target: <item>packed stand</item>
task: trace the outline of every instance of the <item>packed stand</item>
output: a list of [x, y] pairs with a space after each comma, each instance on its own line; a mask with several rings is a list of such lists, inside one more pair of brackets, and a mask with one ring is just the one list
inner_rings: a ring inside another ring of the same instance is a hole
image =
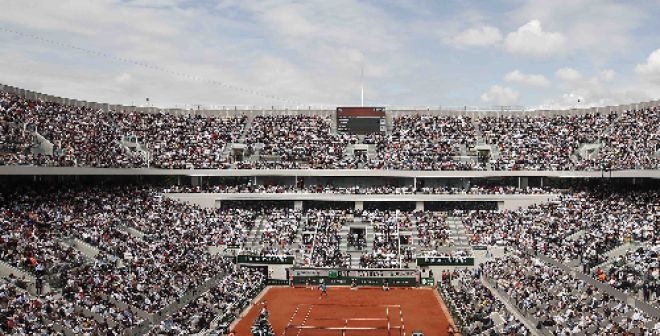
[[[241, 116], [223, 118], [159, 113], [146, 113], [107, 111], [23, 99], [8, 93], [0, 95], [0, 148], [11, 149], [11, 154], [4, 153], [1, 161], [5, 164], [94, 167], [99, 168], [130, 168], [151, 166], [157, 168], [176, 169], [193, 168], [227, 168], [229, 163], [223, 152], [226, 145], [239, 139], [247, 117]], [[35, 143], [31, 131], [36, 131], [54, 145], [53, 155], [34, 154], [27, 150]], [[131, 149], [120, 144], [128, 135], [135, 138], [141, 149]], [[142, 151], [150, 152], [144, 156]]]
[[243, 162], [238, 168], [296, 168], [333, 169], [356, 168], [356, 165], [348, 160], [344, 152], [348, 144], [353, 144], [357, 142], [357, 137], [346, 134], [332, 134], [330, 117], [298, 115], [292, 116], [280, 115], [278, 116], [256, 116], [252, 121], [251, 126], [246, 135], [246, 143], [248, 147], [248, 153], [254, 153], [258, 151], [260, 160], [255, 162]]
[[424, 250], [429, 250], [433, 251], [442, 246], [447, 246], [451, 245], [450, 228], [448, 223], [446, 220], [448, 215], [444, 212], [422, 211], [413, 211], [410, 217], [416, 228], [416, 234], [415, 238], [416, 244]]
[[[462, 333], [467, 335], [492, 334], [524, 336], [531, 334], [525, 325], [506, 309], [504, 305], [482, 282], [479, 269], [472, 270], [455, 270], [442, 278], [441, 291], [452, 313], [462, 327]], [[499, 315], [501, 320], [494, 319], [495, 314]]]
[[463, 215], [463, 223], [474, 245], [489, 245], [520, 246], [541, 252], [557, 260], [570, 264], [579, 260], [587, 269], [606, 261], [605, 253], [630, 240], [658, 244], [658, 229], [660, 196], [657, 191], [639, 192], [604, 193], [599, 191], [562, 194], [558, 199], [523, 209], [499, 211], [457, 211], [455, 215]]
[[348, 238], [347, 236], [347, 241], [349, 249], [355, 249], [359, 251], [363, 250], [366, 246], [366, 239], [364, 231], [361, 230], [353, 233], [349, 233]]
[[[247, 116], [207, 117], [191, 114], [184, 115], [119, 111], [111, 111], [25, 99], [7, 92], [0, 92], [0, 165], [71, 166], [105, 168], [125, 168], [150, 167], [168, 169], [205, 168], [272, 169], [276, 168], [349, 169], [359, 168], [417, 170], [582, 170], [657, 169], [660, 158], [660, 115], [657, 107], [619, 113], [546, 116], [512, 116], [484, 117], [474, 120], [469, 117], [457, 116], [406, 115], [393, 118], [391, 133], [371, 134], [363, 138], [349, 134], [334, 134], [331, 130], [331, 117], [302, 115], [256, 116], [242, 141]], [[474, 152], [480, 132], [486, 144], [496, 146], [489, 164], [465, 155]], [[226, 146], [238, 142], [246, 143], [248, 157], [257, 152], [260, 159], [232, 162]], [[354, 157], [345, 153], [347, 146], [358, 143], [375, 145], [377, 157], [369, 160], [363, 152]], [[39, 154], [37, 133], [54, 145], [52, 154]], [[598, 145], [597, 154], [582, 157], [577, 151], [584, 144]], [[129, 138], [136, 143], [127, 144]]]
[[[60, 309], [66, 319], [61, 321], [63, 325], [73, 330], [81, 330], [101, 328], [116, 331], [120, 328], [129, 328], [142, 322], [129, 310], [121, 310], [104, 298], [105, 294], [92, 280], [100, 281], [103, 275], [108, 276], [114, 271], [112, 267], [107, 268], [105, 272], [91, 271], [91, 267], [79, 251], [66, 245], [62, 245], [59, 241], [63, 233], [71, 233], [70, 217], [66, 212], [57, 210], [60, 203], [51, 198], [37, 196], [26, 191], [26, 195], [10, 197], [13, 201], [1, 204], [0, 222], [6, 231], [3, 235], [1, 252], [2, 260], [34, 276], [37, 295], [53, 293], [43, 293], [46, 281], [51, 287], [62, 288], [62, 297], [57, 299], [49, 298], [46, 303], [53, 309]], [[112, 317], [113, 322], [98, 322], [93, 318], [93, 314]], [[80, 309], [87, 309], [88, 315], [82, 314]]]
[[417, 254], [417, 258], [431, 258], [438, 259], [436, 258], [444, 259], [447, 264], [465, 265], [469, 257], [470, 258], [475, 258], [471, 250], [467, 249], [462, 249], [458, 250], [454, 250], [441, 252], [442, 251], [432, 250], [424, 251], [423, 254]]
[[18, 156], [32, 156], [31, 150], [35, 141], [29, 130], [25, 129], [23, 110], [27, 107], [25, 101], [20, 99], [16, 96], [5, 92], [0, 92], [0, 164], [19, 164], [11, 161], [16, 160]]
[[[35, 194], [25, 191], [2, 200], [1, 223], [7, 229], [3, 234], [2, 260], [38, 275], [51, 275], [62, 288], [62, 297], [54, 302], [65, 310], [70, 318], [62, 323], [72, 329], [99, 328], [84, 312], [112, 318], [107, 328], [123, 330], [140, 324], [143, 320], [135, 309], [154, 314], [210, 279], [221, 267], [220, 258], [209, 254], [206, 249], [210, 244], [229, 243], [224, 231], [237, 222], [255, 220], [248, 215], [237, 219], [232, 211], [208, 210], [161, 198], [148, 189], [112, 188], [106, 189], [82, 188]], [[58, 239], [60, 232], [69, 237], [76, 237], [100, 250], [93, 260], [86, 261], [76, 249], [59, 247]], [[139, 236], [125, 232], [128, 227], [138, 228], [147, 234]], [[117, 300], [133, 306], [129, 309], [119, 309], [116, 304]]]
[[303, 249], [308, 253], [304, 265], [314, 267], [348, 267], [350, 264], [350, 255], [341, 250], [340, 246], [342, 238], [340, 234], [341, 229], [353, 216], [352, 211], [342, 210], [315, 210], [311, 209], [306, 212], [307, 222], [304, 231], [311, 232], [311, 237], [308, 242], [303, 241]]
[[609, 266], [599, 267], [591, 274], [598, 280], [624, 292], [641, 298], [645, 301], [660, 306], [660, 260], [658, 256], [657, 244], [655, 248], [651, 248], [644, 246], [639, 247], [629, 251], [622, 255], [617, 257]]
[[514, 186], [498, 185], [475, 185], [467, 187], [452, 187], [448, 186], [426, 187], [420, 187], [416, 188], [412, 185], [401, 185], [365, 186], [338, 186], [330, 184], [309, 185], [302, 187], [291, 185], [270, 184], [259, 185], [247, 182], [240, 184], [212, 184], [200, 186], [192, 186], [174, 185], [163, 188], [163, 192], [170, 193], [315, 193], [338, 194], [389, 195], [423, 194], [468, 195], [501, 195], [524, 194], [542, 194], [560, 192], [550, 187], [529, 187], [519, 188]]
[[116, 282], [119, 277], [114, 272], [125, 275], [124, 271], [118, 267], [120, 259], [100, 252], [94, 259], [92, 263], [87, 263], [64, 270], [60, 275], [63, 283], [62, 294], [63, 298], [90, 313], [109, 319], [114, 327], [123, 330], [137, 326], [144, 321], [144, 316], [139, 316], [134, 308], [129, 307], [120, 308], [119, 302], [127, 302], [127, 298], [118, 287], [122, 285]]
[[[255, 209], [235, 207], [224, 209], [211, 209], [180, 202], [164, 197], [153, 189], [146, 189], [128, 193], [120, 200], [127, 205], [117, 210], [123, 217], [131, 219], [126, 224], [155, 239], [165, 234], [174, 244], [178, 238], [183, 238], [197, 249], [203, 249], [209, 246], [216, 246], [237, 248], [247, 244], [249, 233], [254, 227], [258, 213]], [[168, 228], [164, 232], [163, 228]]]
[[401, 267], [400, 252], [400, 226], [410, 225], [410, 219], [407, 213], [396, 211], [362, 211], [362, 220], [370, 224], [368, 230], [373, 230], [374, 234], [373, 243], [370, 249], [360, 257], [360, 267], [365, 268], [394, 268]]
[[419, 187], [416, 193], [421, 194], [445, 194], [452, 195], [457, 194], [480, 195], [501, 195], [524, 194], [542, 194], [558, 192], [552, 188], [546, 187], [541, 188], [539, 187], [529, 187], [519, 188], [514, 186], [496, 185], [474, 185], [466, 188], [442, 186], [443, 187]]
[[225, 333], [229, 323], [239, 316], [244, 309], [249, 306], [251, 300], [259, 294], [266, 284], [266, 278], [264, 274], [258, 271], [247, 268], [237, 268], [230, 264], [225, 264], [227, 274], [221, 281], [168, 317], [152, 329], [150, 335], [188, 335], [203, 332], [212, 328], [222, 329]]
[[[104, 280], [115, 284], [107, 288], [124, 301], [150, 313], [158, 311], [182, 295], [187, 291], [198, 286], [210, 278], [217, 266], [217, 258], [208, 254], [206, 243], [187, 238], [189, 227], [200, 226], [206, 222], [208, 211], [170, 200], [164, 200], [148, 190], [136, 190], [118, 188], [106, 190], [61, 191], [52, 211], [61, 210], [72, 235], [78, 237], [110, 255], [122, 259], [123, 267], [115, 268], [111, 266], [94, 270], [92, 274], [79, 274], [79, 276], [105, 276]], [[124, 227], [136, 227], [144, 228], [148, 226], [159, 228], [140, 238], [125, 232]]]
[[286, 209], [276, 209], [268, 210], [266, 214], [262, 217], [262, 225], [258, 245], [260, 249], [259, 255], [292, 255], [291, 246], [298, 231], [302, 217], [302, 212], [292, 209], [284, 208]]
[[300, 187], [292, 185], [256, 185], [248, 182], [248, 183], [236, 185], [216, 185], [194, 186], [173, 186], [165, 188], [163, 192], [182, 193], [199, 193], [203, 192], [210, 193], [320, 193], [343, 194], [413, 194], [415, 189], [411, 186], [393, 186], [389, 185], [383, 186], [373, 186], [369, 187], [363, 186], [335, 186], [330, 184], [324, 185], [309, 185], [304, 187]]
[[[28, 101], [27, 104], [15, 106], [16, 110], [21, 110], [22, 121], [28, 129], [33, 129], [53, 144], [53, 155], [48, 158], [47, 165], [62, 166], [74, 166], [104, 168], [126, 168], [139, 167], [143, 165], [143, 159], [133, 155], [119, 144], [123, 136], [117, 126], [115, 113], [86, 107], [78, 107], [38, 101]], [[23, 164], [42, 164], [39, 162], [26, 162]]]
[[581, 144], [597, 142], [599, 136], [609, 125], [611, 116], [586, 114], [577, 116], [526, 116], [522, 117], [512, 116], [486, 117], [479, 119], [479, 126], [486, 144], [497, 146], [499, 158], [490, 160], [492, 170], [570, 170], [575, 169], [577, 158], [572, 157]]
[[655, 107], [647, 109], [627, 111], [618, 116], [612, 123], [610, 129], [603, 133], [599, 139], [601, 146], [597, 156], [591, 160], [585, 159], [576, 167], [581, 170], [598, 170], [602, 169], [609, 170], [636, 169], [658, 169], [660, 162], [660, 109]]
[[36, 142], [34, 131], [41, 131], [39, 121], [38, 112], [48, 111], [53, 112], [53, 104], [46, 103], [39, 101], [28, 100], [7, 92], [0, 92], [0, 137], [3, 141], [3, 148], [0, 148], [0, 165], [28, 165], [51, 166], [71, 166], [75, 164], [70, 155], [58, 156], [53, 156], [34, 153], [32, 149]]
[[48, 277], [58, 274], [60, 269], [79, 265], [83, 263], [83, 256], [73, 248], [64, 246], [57, 240], [67, 233], [69, 228], [62, 215], [57, 209], [58, 202], [48, 197], [26, 191], [20, 193], [12, 194], [0, 194], [0, 221], [3, 231], [0, 241], [0, 259], [11, 265], [36, 277]]
[[136, 136], [138, 142], [145, 145], [150, 153], [150, 167], [168, 169], [185, 169], [189, 168], [206, 169], [228, 168], [230, 163], [223, 153], [226, 146], [237, 141], [243, 131], [247, 118], [243, 116], [225, 117], [207, 117], [196, 115], [179, 115], [160, 113], [116, 113], [118, 127], [123, 134]]
[[144, 165], [143, 159], [119, 145], [123, 135], [117, 125], [114, 113], [85, 107], [77, 107], [55, 104], [47, 104], [43, 106], [37, 106], [33, 111], [32, 120], [37, 132], [54, 145], [53, 158], [59, 161], [59, 165], [101, 168], [129, 168], [140, 167]]
[[660, 330], [660, 324], [638, 310], [557, 268], [546, 264], [524, 252], [517, 251], [509, 255], [486, 263], [483, 268], [484, 275], [495, 283], [496, 288], [512, 300], [519, 310], [536, 320], [537, 328], [545, 330], [554, 335], [622, 335], [626, 334], [643, 335], [656, 335]]
[[64, 332], [60, 328], [56, 328], [53, 321], [58, 319], [58, 312], [52, 310], [50, 305], [52, 298], [48, 297], [40, 298], [34, 298], [29, 295], [22, 286], [19, 279], [12, 274], [4, 279], [0, 280], [0, 334], [7, 335], [26, 335], [31, 334], [64, 336]]
[[79, 334], [120, 335], [123, 328], [119, 323], [111, 319], [107, 319], [88, 311], [78, 306], [75, 300], [62, 297], [53, 292], [45, 293], [32, 297], [18, 285], [15, 277], [11, 274], [4, 282], [0, 282], [0, 331], [7, 334], [26, 335], [30, 334], [49, 335], [63, 335], [67, 332]]
[[377, 157], [368, 163], [368, 167], [372, 169], [428, 170], [480, 170], [479, 164], [471, 160], [464, 162], [453, 158], [460, 154], [461, 150], [473, 148], [476, 144], [475, 129], [471, 118], [466, 117], [433, 116], [423, 115], [406, 115], [393, 118], [392, 133], [376, 136]]

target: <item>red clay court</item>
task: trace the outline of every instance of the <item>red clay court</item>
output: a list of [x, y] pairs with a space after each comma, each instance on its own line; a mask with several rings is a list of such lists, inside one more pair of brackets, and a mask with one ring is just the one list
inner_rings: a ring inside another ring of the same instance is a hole
[[[260, 299], [267, 301], [267, 307], [270, 315], [269, 320], [277, 336], [388, 336], [411, 335], [413, 331], [421, 331], [426, 336], [436, 336], [447, 335], [449, 323], [441, 304], [441, 299], [435, 290], [428, 288], [393, 288], [388, 292], [383, 292], [380, 287], [376, 288], [361, 287], [356, 292], [347, 287], [328, 287], [328, 296], [319, 299], [320, 291], [314, 286], [314, 290], [306, 288], [270, 287]], [[250, 328], [261, 307], [258, 303], [252, 307], [236, 326], [235, 331], [238, 336], [251, 336]]]

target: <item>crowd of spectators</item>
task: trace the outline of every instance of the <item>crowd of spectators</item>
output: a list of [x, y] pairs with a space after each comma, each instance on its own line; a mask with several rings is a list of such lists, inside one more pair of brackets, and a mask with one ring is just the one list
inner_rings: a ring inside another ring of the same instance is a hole
[[586, 159], [577, 165], [576, 169], [605, 169], [609, 170], [632, 169], [658, 169], [660, 161], [660, 110], [656, 107], [648, 109], [634, 110], [624, 112], [614, 120], [609, 128], [599, 137], [600, 149], [597, 156], [592, 159]]
[[[116, 201], [121, 205], [114, 209], [121, 218], [127, 218], [122, 224], [136, 229], [146, 235], [146, 239], [155, 241], [159, 239], [168, 244], [176, 244], [177, 237], [182, 237], [196, 248], [203, 249], [209, 246], [221, 246], [240, 247], [248, 241], [249, 234], [254, 228], [260, 207], [233, 207], [220, 209], [206, 208], [191, 204], [184, 203], [162, 196], [156, 188], [144, 188], [137, 190], [130, 190], [117, 193], [112, 197], [121, 196]], [[99, 204], [103, 204], [108, 201], [99, 200]]]
[[225, 264], [227, 274], [215, 285], [187, 304], [183, 308], [176, 311], [151, 330], [150, 335], [187, 335], [199, 333], [214, 327], [227, 331], [227, 322], [232, 321], [243, 311], [265, 286], [266, 278], [262, 272], [248, 268], [238, 268], [234, 265]]
[[[225, 280], [188, 304], [188, 308], [175, 313], [151, 332], [167, 334], [190, 333], [207, 329], [216, 317], [237, 313], [246, 301], [235, 293], [259, 291], [264, 276], [232, 269], [222, 257], [209, 253], [209, 246], [242, 247], [251, 235], [256, 235], [260, 254], [292, 254], [294, 237], [302, 230], [310, 237], [301, 244], [305, 265], [316, 267], [342, 267], [399, 268], [416, 255], [409, 242], [402, 242], [402, 232], [413, 232], [413, 241], [427, 252], [422, 256], [462, 258], [461, 254], [443, 254], [437, 249], [452, 244], [445, 212], [426, 211], [370, 210], [360, 211], [311, 209], [304, 211], [275, 207], [265, 203], [247, 207], [233, 206], [212, 210], [162, 197], [157, 187], [81, 187], [34, 191], [29, 189], [0, 192], [0, 224], [3, 229], [0, 242], [0, 259], [38, 279], [47, 279], [53, 291], [32, 296], [18, 289], [19, 279], [0, 282], [0, 306], [12, 320], [5, 319], [0, 327], [21, 330], [49, 330], [60, 326], [81, 333], [116, 334], [144, 323], [146, 314], [156, 314], [209, 281], [220, 272], [230, 272]], [[629, 241], [643, 242], [651, 246], [659, 245], [657, 230], [660, 203], [657, 191], [629, 191], [623, 192], [591, 190], [563, 194], [553, 201], [518, 210], [458, 212], [474, 244], [502, 245], [536, 251], [567, 264], [579, 260], [589, 269], [606, 261], [605, 253]], [[595, 289], [515, 251], [513, 258], [485, 265], [484, 269], [489, 277], [524, 309], [558, 334], [604, 328], [615, 333], [625, 329], [649, 330], [649, 319], [598, 292], [595, 301], [580, 296], [585, 292], [596, 293]], [[647, 302], [657, 302], [658, 265], [657, 250], [637, 249], [616, 259], [610, 269], [595, 269], [593, 275], [614, 287], [633, 294], [642, 293]], [[373, 238], [357, 265], [351, 265], [351, 257], [343, 247], [342, 228], [355, 220], [354, 215], [366, 224]], [[496, 304], [489, 301], [471, 323], [471, 330], [487, 330], [491, 325], [484, 312], [499, 311], [511, 333], [524, 333], [523, 327]], [[475, 287], [469, 295], [488, 298], [477, 278], [466, 278], [458, 285]], [[542, 313], [538, 305], [547, 298], [564, 304]], [[92, 257], [73, 247], [78, 240], [98, 250]], [[553, 276], [562, 287], [544, 287], [545, 292], [531, 293], [548, 282]], [[511, 282], [517, 276], [522, 277], [523, 290]], [[594, 319], [609, 321], [617, 316], [613, 323], [597, 324]], [[566, 300], [574, 294], [579, 303]], [[572, 281], [577, 287], [564, 287]]]
[[[205, 234], [213, 229], [212, 224], [216, 218], [213, 211], [159, 197], [148, 190], [119, 189], [107, 191], [85, 191], [66, 196], [61, 202], [61, 206], [65, 206], [72, 235], [78, 237], [115, 258], [120, 258], [124, 266], [116, 268], [109, 267], [109, 280], [115, 285], [110, 287], [121, 299], [149, 313], [157, 312], [190, 290], [205, 282], [217, 271], [218, 259], [207, 252], [208, 240], [211, 236], [192, 236], [193, 230], [203, 230]], [[135, 228], [146, 234], [141, 237], [128, 233], [123, 227]]]
[[630, 240], [657, 243], [659, 238], [657, 232], [658, 212], [657, 203], [660, 195], [656, 191], [640, 192], [584, 192], [562, 194], [556, 199], [549, 202], [515, 210], [493, 211], [457, 211], [455, 215], [463, 215], [463, 222], [474, 244], [487, 245], [507, 245], [520, 246], [540, 251], [558, 260], [567, 262], [584, 259], [592, 267], [603, 261], [604, 253]]
[[122, 315], [118, 317], [112, 315], [113, 311], [108, 311], [107, 318], [85, 310], [85, 308], [78, 305], [82, 300], [75, 300], [50, 292], [36, 296], [32, 296], [19, 286], [15, 276], [12, 275], [0, 282], [0, 330], [3, 334], [22, 335], [65, 335], [65, 330], [78, 334], [120, 335], [127, 326]]
[[362, 220], [368, 223], [370, 228], [374, 233], [371, 249], [365, 252], [360, 258], [360, 267], [365, 268], [397, 268], [401, 267], [401, 263], [400, 256], [401, 252], [400, 247], [400, 227], [410, 225], [410, 220], [407, 213], [396, 211], [381, 211], [377, 210], [367, 211], [362, 211]]
[[432, 258], [436, 259], [438, 258], [446, 260], [448, 264], [464, 264], [467, 258], [474, 257], [471, 250], [465, 249], [461, 249], [457, 250], [454, 250], [442, 252], [441, 251], [433, 250], [425, 251], [422, 253], [417, 254], [417, 257], [422, 258]]
[[53, 165], [104, 168], [116, 167], [123, 168], [131, 168], [145, 166], [145, 159], [134, 152], [125, 147], [121, 146], [121, 142], [127, 131], [122, 125], [127, 122], [123, 120], [124, 114], [113, 111], [107, 111], [85, 107], [77, 107], [52, 103], [36, 102], [32, 101], [26, 111], [25, 126], [35, 131], [53, 144], [53, 154], [48, 156]]
[[[32, 322], [36, 324], [25, 324], [24, 328], [32, 328], [40, 324], [37, 319], [44, 317], [43, 309], [48, 309], [49, 318], [74, 331], [105, 331], [115, 333], [119, 330], [137, 325], [142, 322], [132, 311], [118, 308], [105, 297], [108, 292], [100, 289], [99, 282], [113, 273], [113, 267], [108, 267], [102, 271], [91, 269], [91, 265], [86, 264], [84, 256], [77, 250], [58, 241], [63, 234], [69, 232], [69, 214], [57, 208], [58, 202], [50, 198], [27, 193], [21, 196], [15, 195], [0, 202], [0, 223], [3, 228], [0, 256], [3, 261], [33, 276], [38, 298], [30, 298], [25, 305], [33, 309], [29, 314], [17, 317], [14, 322], [21, 318], [26, 318], [25, 322]], [[56, 297], [53, 292], [44, 292], [49, 287], [62, 287], [61, 297]], [[108, 317], [110, 321], [95, 319], [93, 315]]]
[[[74, 166], [104, 168], [124, 168], [147, 167], [179, 169], [190, 168], [228, 168], [228, 160], [223, 153], [226, 145], [239, 139], [247, 117], [241, 116], [223, 118], [159, 113], [144, 113], [117, 111], [109, 111], [23, 99], [13, 94], [3, 93], [0, 97], [0, 145], [3, 164], [62, 166]], [[35, 142], [34, 131], [53, 144], [53, 154], [40, 154], [30, 151]], [[130, 148], [121, 144], [129, 137], [142, 149]], [[146, 156], [141, 150], [148, 152]]]
[[470, 211], [462, 210], [454, 210], [454, 215], [463, 216], [462, 221], [473, 245], [498, 245], [502, 246], [515, 245], [534, 245], [538, 243], [543, 243], [567, 236], [581, 229], [582, 222], [575, 219], [572, 215], [581, 211], [574, 209], [583, 204], [578, 196], [562, 195], [559, 199], [522, 209], [514, 210], [474, 210]]
[[[525, 325], [506, 309], [504, 305], [482, 282], [479, 269], [466, 270], [456, 270], [444, 276], [441, 287], [453, 315], [459, 319], [458, 323], [462, 325], [463, 334], [474, 335], [485, 335], [492, 334], [524, 336], [531, 334]], [[499, 315], [499, 319], [494, 318]]]
[[467, 187], [442, 186], [434, 187], [418, 187], [417, 189], [412, 185], [405, 185], [397, 186], [393, 185], [373, 186], [337, 186], [329, 184], [323, 185], [310, 185], [302, 187], [291, 185], [279, 185], [267, 184], [259, 185], [248, 182], [243, 184], [209, 184], [201, 186], [190, 186], [174, 185], [163, 188], [163, 192], [170, 193], [317, 193], [374, 195], [389, 194], [398, 195], [415, 194], [476, 195], [485, 195], [538, 194], [557, 192], [555, 189], [547, 187], [529, 187], [519, 188], [514, 186], [498, 185], [475, 185]]
[[[170, 169], [206, 168], [269, 169], [277, 168], [346, 169], [457, 170], [567, 170], [656, 169], [659, 163], [660, 119], [657, 107], [618, 113], [544, 116], [506, 116], [472, 118], [464, 116], [404, 115], [393, 118], [391, 132], [361, 136], [332, 132], [330, 116], [296, 115], [254, 116], [247, 130], [248, 118], [244, 115], [222, 117], [181, 114], [111, 111], [25, 99], [7, 92], [0, 92], [0, 165], [72, 166], [104, 168], [112, 167], [123, 168], [146, 167]], [[347, 154], [348, 146], [355, 144], [375, 145], [377, 155], [370, 159], [365, 153]], [[245, 143], [246, 150], [243, 160], [236, 162], [227, 147], [233, 143]], [[476, 156], [478, 141], [493, 147], [490, 160]], [[578, 150], [584, 143], [598, 146], [597, 154], [583, 157]], [[53, 152], [40, 150], [36, 134], [41, 135], [53, 145]]]
[[257, 162], [252, 165], [245, 165], [241, 168], [294, 168], [305, 167], [315, 169], [332, 169], [357, 168], [345, 155], [346, 145], [357, 143], [357, 137], [353, 135], [332, 133], [330, 117], [299, 115], [292, 116], [284, 115], [276, 116], [255, 116], [246, 135], [246, 143], [248, 147], [248, 153], [254, 153], [258, 151], [261, 161]]
[[376, 136], [377, 157], [368, 163], [368, 168], [377, 169], [426, 170], [479, 170], [480, 166], [474, 160], [462, 161], [453, 157], [461, 155], [461, 150], [472, 149], [476, 145], [475, 130], [472, 119], [468, 117], [431, 116], [427, 115], [405, 115], [393, 118], [392, 130], [389, 134]]
[[0, 161], [7, 159], [11, 159], [13, 153], [23, 155], [27, 155], [31, 154], [31, 150], [35, 140], [28, 130], [24, 129], [24, 125], [21, 125], [22, 115], [22, 111], [19, 106], [25, 102], [20, 100], [15, 96], [5, 92], [0, 92]]
[[450, 228], [447, 221], [447, 212], [419, 211], [413, 211], [410, 218], [416, 228], [416, 244], [426, 250], [437, 250], [438, 247], [443, 246], [447, 246], [451, 244]]
[[[0, 223], [3, 228], [0, 257], [7, 263], [31, 274], [38, 279], [43, 275], [53, 280], [51, 284], [60, 294], [44, 293], [38, 300], [60, 314], [54, 318], [63, 326], [75, 332], [96, 332], [112, 334], [140, 325], [144, 315], [156, 313], [206, 282], [223, 268], [222, 257], [209, 254], [207, 246], [233, 243], [232, 230], [241, 231], [245, 222], [254, 223], [254, 212], [236, 209], [222, 210], [205, 209], [163, 198], [149, 189], [83, 187], [72, 189], [51, 190], [36, 194], [26, 189], [14, 194], [3, 194], [0, 204]], [[99, 250], [94, 257], [82, 255], [80, 251], [67, 245], [73, 239], [79, 239]], [[142, 234], [129, 233], [130, 229]]]
[[[1, 207], [0, 220], [3, 230], [0, 242], [0, 259], [17, 268], [39, 277], [51, 275], [65, 264], [76, 265], [82, 263], [82, 255], [72, 248], [61, 246], [57, 239], [62, 232], [53, 229], [48, 221], [52, 204], [43, 204], [39, 207], [34, 207], [27, 211], [6, 206]], [[15, 205], [20, 204], [21, 199], [15, 199]]]
[[349, 267], [351, 262], [350, 255], [340, 248], [342, 239], [347, 239], [347, 237], [341, 237], [340, 231], [344, 224], [353, 218], [353, 212], [346, 210], [324, 210], [311, 209], [306, 212], [307, 222], [303, 230], [311, 233], [311, 238], [308, 242], [303, 241], [303, 248], [306, 252], [305, 265], [315, 267]]
[[124, 271], [118, 268], [118, 260], [100, 252], [94, 259], [93, 263], [86, 263], [76, 267], [62, 270], [61, 277], [63, 282], [62, 297], [82, 309], [101, 317], [109, 318], [109, 324], [121, 329], [128, 329], [144, 322], [144, 317], [137, 314], [136, 309], [129, 306], [120, 307], [119, 302], [127, 302], [126, 297], [118, 287], [123, 285], [112, 282], [120, 278], [114, 274], [113, 270]]
[[[472, 243], [478, 245], [494, 245], [511, 246], [536, 251], [577, 269], [617, 288], [638, 295], [641, 291], [646, 301], [650, 301], [654, 295], [657, 301], [658, 282], [658, 261], [656, 252], [645, 250], [636, 250], [614, 260], [614, 265], [608, 269], [597, 267], [608, 262], [608, 252], [629, 242], [639, 242], [653, 246], [660, 244], [658, 230], [660, 197], [656, 191], [640, 191], [618, 192], [585, 191], [580, 193], [564, 194], [559, 199], [546, 203], [512, 211], [477, 211], [458, 213], [464, 215], [463, 222], [472, 238]], [[625, 261], [635, 261], [634, 264]]]
[[36, 299], [30, 296], [25, 289], [25, 284], [11, 273], [7, 278], [0, 280], [0, 334], [7, 335], [12, 334], [23, 335], [34, 334], [63, 336], [64, 334], [60, 328], [56, 328], [53, 321], [57, 319], [57, 312], [53, 311], [49, 304], [52, 298]]
[[139, 143], [146, 145], [149, 152], [150, 167], [169, 169], [185, 169], [189, 168], [210, 169], [221, 169], [229, 167], [229, 160], [224, 151], [226, 145], [238, 141], [242, 133], [247, 118], [243, 116], [223, 117], [206, 117], [190, 114], [178, 115], [159, 113], [115, 113], [115, 117], [121, 134], [134, 136]]
[[629, 305], [555, 267], [546, 264], [525, 252], [514, 251], [510, 254], [486, 263], [483, 267], [484, 275], [495, 283], [496, 288], [506, 294], [520, 310], [537, 321], [537, 328], [545, 330], [554, 335], [653, 335], [660, 332], [660, 325], [640, 311]]
[[[70, 153], [63, 152], [61, 156], [56, 157], [33, 152], [32, 148], [37, 144], [34, 131], [38, 131], [38, 117], [37, 113], [43, 111], [45, 115], [52, 114], [52, 108], [47, 104], [22, 98], [14, 94], [6, 92], [0, 92], [0, 130], [1, 132], [0, 137], [3, 143], [0, 149], [0, 165], [28, 165], [51, 166], [72, 166], [74, 162], [71, 157]], [[53, 149], [58, 152], [58, 147]]]
[[557, 192], [555, 189], [547, 187], [529, 187], [519, 188], [514, 186], [494, 185], [474, 185], [466, 188], [454, 187], [423, 187], [418, 189], [417, 193], [426, 194], [447, 194], [451, 195], [456, 194], [467, 194], [482, 195], [486, 194], [491, 195], [531, 194], [541, 194]]
[[324, 185], [310, 185], [302, 187], [291, 185], [258, 185], [248, 183], [236, 185], [215, 185], [193, 186], [173, 186], [165, 188], [163, 192], [192, 193], [198, 193], [202, 192], [213, 193], [323, 193], [346, 194], [363, 194], [367, 195], [376, 194], [413, 194], [414, 190], [413, 186], [395, 186], [391, 185], [379, 186], [335, 186], [330, 184]]
[[643, 300], [656, 305], [660, 302], [660, 262], [656, 245], [655, 249], [643, 246], [633, 249], [615, 258], [609, 266], [599, 267], [593, 272], [593, 276], [597, 279], [627, 293], [639, 298], [640, 294]]
[[442, 248], [453, 245], [451, 230], [447, 221], [447, 213], [440, 211], [389, 211], [372, 210], [362, 212], [362, 220], [370, 224], [367, 230], [373, 231], [373, 242], [363, 254], [360, 259], [360, 266], [367, 268], [408, 268], [417, 257], [446, 257], [451, 259], [467, 257], [464, 251], [440, 252]]
[[285, 208], [283, 209], [273, 209], [267, 212], [262, 218], [262, 225], [258, 245], [260, 255], [292, 255], [291, 246], [299, 229], [302, 218], [302, 212], [297, 210]]
[[479, 119], [479, 128], [486, 143], [497, 147], [498, 157], [490, 162], [493, 170], [574, 170], [576, 158], [571, 157], [582, 143], [594, 143], [603, 132], [609, 124], [610, 116], [586, 114], [575, 116], [571, 115], [550, 117], [542, 116], [525, 116], [521, 117], [513, 116], [485, 117]]

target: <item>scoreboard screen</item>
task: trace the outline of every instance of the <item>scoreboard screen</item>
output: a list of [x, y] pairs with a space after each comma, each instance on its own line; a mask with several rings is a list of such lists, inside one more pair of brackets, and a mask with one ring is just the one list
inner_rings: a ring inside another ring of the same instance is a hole
[[337, 128], [339, 132], [358, 134], [380, 133], [386, 131], [386, 124], [385, 107], [338, 107], [336, 111], [337, 115]]

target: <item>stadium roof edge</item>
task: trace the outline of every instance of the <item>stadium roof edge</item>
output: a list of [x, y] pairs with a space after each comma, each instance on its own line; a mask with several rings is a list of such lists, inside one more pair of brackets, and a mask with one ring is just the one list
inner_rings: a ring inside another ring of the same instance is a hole
[[[312, 105], [283, 107], [269, 106], [238, 106], [234, 105], [228, 106], [214, 105], [215, 109], [194, 109], [194, 107], [201, 107], [201, 105], [192, 105], [188, 108], [165, 108], [128, 106], [115, 104], [92, 102], [54, 96], [20, 88], [0, 83], [0, 90], [13, 93], [28, 99], [35, 99], [69, 105], [107, 110], [120, 110], [150, 113], [164, 112], [173, 113], [193, 113], [208, 114], [253, 111], [273, 111], [296, 114], [304, 111], [317, 112], [334, 112], [336, 106], [314, 106]], [[567, 109], [547, 110], [528, 110], [521, 106], [505, 106], [485, 107], [463, 106], [385, 106], [388, 111], [401, 112], [457, 113], [481, 113], [485, 112], [539, 114], [570, 114], [593, 113], [597, 112], [606, 113], [656, 106], [660, 106], [660, 100], [612, 106], [584, 107]]]

